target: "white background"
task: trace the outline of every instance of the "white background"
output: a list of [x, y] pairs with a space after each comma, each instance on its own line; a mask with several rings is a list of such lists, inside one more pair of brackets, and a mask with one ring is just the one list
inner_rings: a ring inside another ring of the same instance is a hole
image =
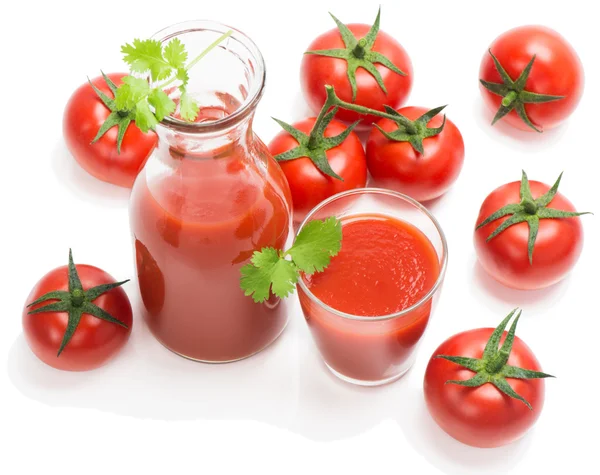
[[[120, 61], [120, 45], [179, 21], [207, 18], [234, 25], [256, 40], [267, 61], [268, 85], [256, 119], [256, 130], [266, 142], [278, 131], [270, 115], [292, 122], [308, 114], [300, 92], [298, 74], [302, 53], [316, 35], [335, 26], [326, 11], [331, 10], [344, 22], [373, 22], [378, 2], [345, 2], [161, 1], [90, 1], [13, 2], [3, 8], [0, 23], [3, 39], [1, 75], [2, 186], [1, 263], [2, 312], [0, 338], [3, 365], [0, 374], [2, 453], [0, 471], [9, 474], [27, 473], [294, 473], [524, 474], [568, 469], [570, 473], [589, 474], [597, 460], [598, 394], [597, 336], [600, 329], [597, 297], [600, 234], [597, 215], [583, 217], [586, 243], [580, 262], [569, 279], [547, 290], [535, 292], [510, 291], [491, 280], [476, 262], [472, 244], [472, 230], [481, 201], [495, 186], [519, 179], [523, 167], [531, 178], [552, 183], [563, 169], [565, 173], [561, 190], [579, 209], [599, 212], [597, 128], [600, 103], [600, 34], [589, 1], [424, 2], [384, 2], [381, 28], [398, 38], [413, 60], [415, 84], [407, 104], [431, 107], [449, 103], [447, 114], [463, 132], [467, 153], [464, 171], [453, 189], [432, 208], [449, 237], [450, 263], [442, 297], [413, 369], [400, 382], [377, 389], [356, 388], [336, 380], [321, 364], [294, 297], [290, 325], [280, 340], [261, 355], [226, 366], [196, 364], [174, 356], [152, 339], [142, 320], [136, 318], [130, 343], [112, 363], [91, 373], [62, 373], [40, 363], [28, 349], [21, 333], [21, 310], [30, 288], [47, 270], [66, 264], [68, 248], [73, 246], [76, 262], [98, 265], [119, 278], [134, 277], [127, 213], [128, 191], [96, 181], [79, 168], [65, 148], [61, 133], [62, 111], [70, 94], [88, 75], [125, 69]], [[467, 447], [449, 438], [430, 418], [423, 403], [422, 380], [427, 360], [439, 343], [456, 332], [476, 327], [493, 326], [517, 304], [525, 309], [518, 334], [532, 347], [545, 370], [559, 377], [547, 382], [546, 406], [536, 427], [522, 441], [500, 449], [484, 450]], [[502, 124], [490, 128], [492, 114], [483, 107], [477, 83], [480, 60], [493, 39], [508, 28], [535, 22], [558, 29], [574, 46], [584, 63], [587, 87], [578, 110], [564, 126], [540, 135], [513, 131]], [[125, 290], [138, 303], [132, 283]]]

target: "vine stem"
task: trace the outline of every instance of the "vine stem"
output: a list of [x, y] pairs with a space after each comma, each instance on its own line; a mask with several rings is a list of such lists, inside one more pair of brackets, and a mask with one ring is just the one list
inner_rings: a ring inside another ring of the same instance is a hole
[[382, 118], [386, 118], [400, 124], [406, 128], [406, 132], [410, 134], [415, 134], [418, 132], [412, 121], [401, 115], [394, 115], [351, 103], [346, 102], [342, 100], [337, 96], [333, 87], [329, 85], [325, 85], [327, 96], [325, 105], [328, 107], [323, 107], [317, 118], [313, 131], [318, 130], [318, 127], [323, 120], [326, 113], [331, 107], [337, 107], [367, 115], [374, 115]]

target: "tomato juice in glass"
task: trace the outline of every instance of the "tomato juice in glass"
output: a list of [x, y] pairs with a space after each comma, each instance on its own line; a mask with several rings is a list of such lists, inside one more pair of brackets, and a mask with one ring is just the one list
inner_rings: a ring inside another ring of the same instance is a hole
[[[190, 72], [189, 90], [200, 105], [200, 114], [195, 123], [187, 123], [178, 118], [177, 112], [157, 126], [158, 146], [135, 182], [130, 203], [130, 221], [134, 241], [138, 282], [142, 303], [141, 311], [151, 331], [157, 339], [174, 352], [191, 359], [208, 362], [225, 362], [239, 360], [262, 350], [280, 335], [288, 321], [285, 305], [274, 297], [259, 305], [240, 290], [240, 268], [248, 262], [253, 252], [267, 246], [283, 248], [288, 240], [291, 218], [291, 197], [284, 175], [264, 144], [252, 132], [252, 119], [264, 85], [264, 63], [255, 45], [243, 34], [234, 30], [234, 34], [206, 56]], [[164, 41], [176, 36], [184, 43], [192, 58], [229, 28], [209, 22], [191, 22], [172, 27], [157, 34]]]
[[414, 362], [416, 348], [428, 324], [434, 304], [444, 276], [447, 260], [447, 246], [443, 233], [434, 217], [419, 203], [402, 194], [387, 190], [371, 188], [341, 193], [320, 204], [309, 215], [304, 223], [336, 215], [342, 222], [342, 249], [323, 272], [302, 277], [298, 284], [298, 292], [302, 309], [316, 344], [326, 364], [332, 372], [345, 381], [363, 385], [376, 385], [388, 383], [402, 376]]

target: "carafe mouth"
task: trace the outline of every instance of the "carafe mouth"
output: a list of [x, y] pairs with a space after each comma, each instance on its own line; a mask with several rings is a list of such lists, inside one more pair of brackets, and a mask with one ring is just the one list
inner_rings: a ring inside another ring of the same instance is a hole
[[[166, 116], [160, 124], [172, 130], [190, 133], [207, 133], [220, 131], [234, 127], [252, 115], [263, 94], [266, 76], [266, 68], [261, 52], [253, 41], [241, 31], [217, 22], [201, 20], [178, 23], [161, 30], [151, 37], [164, 43], [176, 37], [185, 44], [190, 59], [201, 53], [203, 49], [222, 35], [231, 30], [231, 35], [227, 38], [190, 70], [190, 82], [187, 90], [199, 102], [201, 109], [222, 109], [222, 117], [213, 116], [206, 121], [188, 122], [173, 116]], [[210, 103], [217, 100], [223, 103], [222, 106]]]

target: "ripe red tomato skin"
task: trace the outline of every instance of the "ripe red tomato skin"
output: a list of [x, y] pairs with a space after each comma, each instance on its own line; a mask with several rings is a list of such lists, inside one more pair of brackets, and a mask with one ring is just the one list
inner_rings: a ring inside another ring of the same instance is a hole
[[[584, 87], [584, 76], [583, 67], [577, 54], [570, 44], [557, 32], [547, 27], [531, 25], [511, 29], [495, 39], [490, 48], [513, 80], [517, 79], [534, 54], [538, 54], [525, 87], [527, 91], [543, 94], [565, 96], [565, 98], [557, 101], [538, 104], [526, 104], [525, 108], [531, 121], [544, 129], [555, 127], [568, 118], [576, 108], [581, 98]], [[487, 50], [480, 66], [480, 78], [492, 82], [501, 83], [502, 81]], [[485, 102], [494, 112], [499, 109], [502, 98], [491, 93], [480, 84], [480, 89]], [[513, 110], [501, 120], [521, 130], [533, 132], [531, 128], [524, 123]]]
[[[506, 379], [514, 390], [528, 401], [533, 406], [532, 411], [522, 402], [505, 395], [489, 383], [477, 388], [468, 388], [453, 384], [444, 384], [449, 380], [465, 380], [475, 376], [472, 371], [443, 359], [432, 357], [427, 367], [424, 380], [424, 395], [429, 412], [440, 427], [452, 437], [470, 446], [486, 448], [498, 447], [518, 440], [534, 425], [542, 411], [544, 402], [545, 384], [543, 379], [522, 380], [516, 379]], [[494, 329], [484, 328], [464, 332], [453, 336], [440, 345], [432, 356], [440, 355], [459, 356], [481, 358], [486, 344]], [[507, 364], [537, 371], [541, 371], [539, 363], [530, 349], [521, 339], [515, 337], [513, 348]], [[501, 342], [507, 337], [505, 332]]]
[[[487, 238], [507, 217], [495, 221], [475, 231], [474, 236], [475, 249], [480, 263], [487, 273], [501, 283], [512, 288], [524, 290], [532, 290], [544, 288], [559, 282], [568, 274], [575, 265], [582, 251], [583, 245], [583, 228], [579, 217], [562, 219], [541, 219], [533, 255], [533, 266], [529, 263], [527, 242], [529, 230], [527, 223], [519, 223], [508, 228], [487, 243]], [[477, 221], [477, 225], [490, 215], [507, 204], [520, 202], [520, 182], [512, 182], [496, 189], [483, 201]], [[548, 207], [569, 211], [576, 211], [574, 205], [558, 192]], [[537, 198], [549, 190], [550, 186], [536, 181], [530, 181], [532, 196]]]
[[[428, 201], [443, 195], [457, 179], [463, 166], [465, 151], [462, 135], [454, 123], [447, 119], [444, 130], [436, 136], [424, 139], [423, 144], [425, 153], [421, 155], [415, 151], [410, 143], [389, 141], [378, 129], [373, 128], [368, 138], [366, 148], [367, 164], [375, 186], [391, 189], [406, 194], [419, 201]], [[404, 107], [397, 111], [411, 120], [415, 120], [429, 110], [421, 107]], [[392, 120], [382, 119], [377, 124], [389, 133], [398, 127]], [[429, 122], [429, 127], [433, 128], [441, 126], [444, 116], [438, 115]]]
[[[353, 131], [342, 144], [326, 152], [332, 169], [345, 180], [343, 181], [327, 176], [317, 169], [311, 160], [305, 157], [279, 163], [287, 179], [291, 191], [294, 211], [294, 221], [299, 222], [303, 220], [312, 208], [325, 199], [340, 192], [365, 186], [367, 179], [367, 168], [365, 154], [359, 138]], [[268, 148], [272, 155], [276, 155], [296, 147], [298, 143], [292, 136], [285, 131], [281, 131], [270, 143]], [[325, 137], [337, 136], [345, 130], [347, 126], [335, 120], [328, 125], [325, 131]], [[309, 134], [316, 120], [315, 118], [307, 118], [293, 125], [303, 133]]]
[[[127, 329], [115, 324], [84, 314], [72, 338], [58, 358], [57, 353], [66, 329], [68, 315], [64, 312], [51, 312], [29, 315], [28, 311], [35, 309], [53, 301], [48, 301], [23, 310], [22, 319], [25, 339], [35, 355], [46, 364], [58, 369], [72, 371], [87, 371], [101, 366], [109, 360], [122, 348], [129, 338], [132, 326], [132, 310], [128, 297], [122, 288], [118, 287], [98, 297], [93, 303], [127, 325]], [[47, 273], [35, 286], [26, 300], [26, 305], [49, 292], [55, 290], [68, 290], [67, 266], [62, 266]], [[114, 278], [100, 269], [87, 265], [76, 265], [77, 270], [84, 290], [105, 283], [115, 282]]]
[[[103, 123], [110, 113], [109, 109], [103, 104], [89, 84], [85, 83], [76, 90], [69, 100], [65, 108], [63, 120], [63, 133], [68, 149], [81, 167], [93, 176], [103, 181], [124, 187], [131, 188], [136, 177], [157, 144], [157, 137], [155, 133], [151, 132], [144, 134], [132, 122], [124, 135], [120, 155], [117, 151], [116, 141], [118, 132], [115, 126], [94, 144], [91, 143]], [[93, 84], [110, 97], [114, 97], [102, 77], [92, 79]], [[127, 75], [123, 73], [113, 73], [108, 75], [118, 87], [121, 83], [121, 78]]]
[[[344, 101], [351, 102], [374, 109], [384, 111], [383, 104], [396, 108], [401, 106], [407, 99], [412, 87], [413, 73], [411, 61], [406, 51], [393, 37], [380, 30], [372, 49], [384, 55], [394, 64], [408, 75], [402, 76], [379, 64], [375, 65], [382, 77], [387, 90], [387, 96], [383, 91], [371, 74], [359, 67], [356, 72], [357, 93], [356, 101], [352, 101], [352, 91], [347, 75], [347, 63], [344, 59], [333, 58], [310, 54], [304, 54], [301, 66], [301, 83], [304, 95], [311, 109], [318, 112], [326, 101], [325, 85], [333, 86], [338, 96]], [[319, 50], [345, 47], [338, 29], [334, 28], [316, 38], [306, 50]], [[348, 27], [358, 39], [364, 37], [370, 29], [370, 25], [362, 24], [347, 24]], [[337, 119], [347, 122], [353, 122], [362, 117], [355, 112], [340, 109], [336, 116]], [[363, 118], [361, 125], [365, 126], [375, 121], [377, 117], [369, 115]]]

